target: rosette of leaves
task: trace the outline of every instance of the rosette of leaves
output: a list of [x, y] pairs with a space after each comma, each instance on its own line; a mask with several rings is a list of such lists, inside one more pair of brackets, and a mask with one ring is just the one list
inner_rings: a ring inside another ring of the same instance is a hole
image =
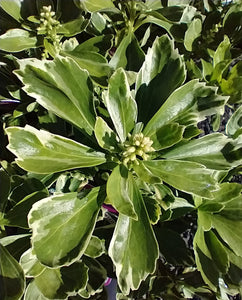
[[[94, 259], [105, 251], [103, 244], [93, 233], [99, 218], [101, 206], [104, 202], [111, 204], [120, 213], [107, 251], [114, 265], [119, 287], [124, 296], [138, 289], [142, 281], [155, 271], [160, 249], [152, 225], [159, 221], [162, 206], [171, 211], [177, 207], [188, 207], [188, 211], [195, 208], [194, 203], [189, 203], [181, 198], [177, 198], [173, 207], [164, 201], [166, 195], [172, 195], [171, 189], [187, 193], [194, 197], [203, 199], [207, 203], [212, 203], [219, 193], [220, 187], [217, 181], [241, 163], [239, 133], [230, 137], [219, 133], [214, 133], [200, 138], [196, 138], [200, 132], [196, 124], [210, 115], [223, 112], [227, 97], [217, 95], [217, 89], [197, 80], [185, 82], [186, 72], [183, 58], [174, 47], [172, 40], [165, 35], [157, 38], [145, 56], [144, 62], [136, 76], [131, 79], [123, 68], [118, 68], [109, 79], [107, 88], [101, 88], [98, 104], [95, 92], [96, 83], [91, 80], [89, 73], [70, 57], [56, 56], [53, 61], [32, 59], [17, 60], [20, 68], [14, 72], [22, 82], [24, 91], [46, 109], [70, 123], [89, 139], [86, 144], [30, 126], [20, 127], [10, 127], [6, 129], [9, 140], [8, 149], [16, 155], [16, 163], [27, 172], [49, 175], [70, 170], [83, 170], [95, 168], [108, 174], [107, 181], [85, 193], [63, 192], [31, 201], [32, 207], [28, 214], [28, 226], [32, 231], [32, 248], [22, 256], [21, 262], [27, 277], [34, 278], [27, 290], [27, 295], [45, 295], [42, 297], [64, 299], [70, 296], [90, 297], [94, 285], [97, 292], [103, 284], [106, 274], [101, 265]], [[100, 269], [103, 279], [98, 283], [93, 283], [93, 271]], [[23, 203], [18, 203], [8, 215], [13, 215]], [[5, 224], [11, 224], [6, 213], [4, 219]], [[147, 198], [147, 191], [154, 196]], [[77, 279], [70, 283], [73, 276]], [[78, 278], [75, 274], [81, 274]]]

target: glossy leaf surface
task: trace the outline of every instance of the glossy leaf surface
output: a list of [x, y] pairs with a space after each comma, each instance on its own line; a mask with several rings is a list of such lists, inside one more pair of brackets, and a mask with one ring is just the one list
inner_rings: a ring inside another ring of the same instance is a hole
[[98, 257], [105, 253], [105, 240], [102, 239], [102, 240], [95, 236], [92, 236], [88, 245], [86, 249], [84, 254], [87, 256], [94, 258]]
[[37, 44], [37, 40], [36, 36], [32, 36], [30, 35], [32, 34], [25, 30], [14, 28], [16, 29], [11, 29], [9, 30], [4, 34], [0, 36], [0, 49], [5, 51], [14, 52], [18, 52], [31, 48], [35, 48]]
[[205, 168], [203, 165], [194, 162], [178, 161], [168, 159], [170, 160], [161, 160], [145, 161], [139, 162], [140, 164], [134, 168], [139, 177], [143, 180], [147, 182], [152, 183], [157, 182], [162, 180], [176, 188], [189, 193], [207, 198], [213, 197], [211, 192], [217, 189], [216, 182], [213, 176], [213, 171]]
[[222, 170], [229, 169], [233, 166], [240, 165], [239, 154], [237, 158], [232, 156], [232, 152], [236, 146], [233, 146], [233, 140], [228, 138], [224, 135], [219, 133], [213, 133], [198, 139], [195, 139], [175, 148], [163, 155], [164, 158], [171, 159], [193, 161], [204, 165], [209, 168], [213, 169]]
[[204, 233], [203, 228], [199, 226], [195, 235], [193, 243], [197, 268], [200, 271], [204, 281], [209, 285], [209, 287], [216, 291], [217, 288], [219, 284], [218, 280], [219, 276], [219, 271], [214, 261], [213, 260], [210, 252], [205, 241]]
[[227, 98], [216, 94], [216, 88], [212, 87], [205, 86], [205, 84], [201, 83], [197, 80], [192, 80], [175, 90], [152, 118], [147, 125], [144, 130], [144, 135], [150, 135], [161, 127], [165, 124], [172, 122], [176, 122], [182, 125], [187, 125], [195, 124], [200, 121], [204, 119], [207, 115], [211, 115], [217, 113], [223, 114], [224, 106]]
[[136, 104], [134, 100], [131, 95], [129, 86], [127, 78], [125, 73], [123, 69], [119, 68], [112, 76], [109, 81], [108, 93], [105, 100], [108, 111], [111, 117], [112, 121], [119, 136], [122, 142], [124, 142], [129, 132], [133, 129], [137, 116], [137, 109]]
[[212, 224], [217, 231], [218, 233], [221, 237], [229, 246], [233, 250], [235, 254], [242, 257], [242, 247], [241, 249], [242, 241], [241, 231], [242, 225], [242, 220], [231, 220], [223, 216], [214, 214], [212, 218]]
[[104, 149], [108, 149], [107, 150], [116, 152], [118, 150], [117, 147], [117, 138], [115, 133], [101, 117], [97, 117], [95, 125], [94, 133], [99, 145]]
[[28, 249], [30, 246], [30, 240], [31, 234], [18, 234], [16, 235], [12, 235], [4, 237], [0, 239], [0, 242], [17, 261], [19, 261], [19, 259], [24, 251]]
[[112, 68], [116, 69], [120, 67], [125, 68], [127, 64], [127, 60], [126, 53], [127, 49], [131, 42], [133, 37], [133, 33], [132, 32], [128, 32], [124, 37], [118, 46], [118, 47], [116, 50], [109, 63]]
[[0, 283], [1, 287], [0, 294], [2, 300], [19, 300], [23, 294], [24, 293], [25, 285], [25, 280], [23, 271], [21, 267], [15, 259], [13, 258], [2, 244], [0, 244]]
[[61, 54], [68, 57], [72, 58], [80, 67], [80, 68], [85, 69], [89, 72], [90, 75], [96, 77], [109, 76], [111, 72], [111, 69], [107, 62], [107, 60], [100, 54], [93, 51], [82, 51], [74, 49], [73, 51], [67, 52], [62, 52]]
[[74, 296], [77, 294], [78, 290], [82, 289], [86, 286], [88, 277], [87, 274], [87, 268], [83, 262], [78, 261], [68, 266], [63, 267], [59, 269], [55, 269], [45, 268], [43, 272], [39, 276], [35, 277], [35, 283], [36, 285], [43, 295], [50, 299], [65, 299], [69, 296]]
[[202, 28], [202, 23], [200, 19], [199, 18], [195, 18], [189, 25], [189, 26], [185, 34], [184, 39], [184, 44], [185, 48], [189, 51], [192, 51], [192, 47], [193, 43], [199, 36], [201, 32]]
[[20, 69], [15, 72], [19, 79], [23, 82], [25, 91], [31, 96], [35, 98], [37, 102], [47, 109], [81, 129], [91, 135], [94, 127], [95, 121], [92, 99], [92, 84], [87, 71], [80, 68], [76, 62], [70, 58], [57, 57], [54, 61], [41, 60], [33, 59], [19, 60]]
[[[175, 265], [188, 265], [188, 266], [193, 263], [193, 258], [184, 241], [178, 233], [174, 231], [164, 227], [159, 227], [161, 228], [156, 228], [155, 233], [157, 240], [159, 244], [159, 249], [161, 253], [165, 258], [167, 262], [172, 264]], [[176, 245], [175, 247], [173, 246]]]
[[105, 162], [104, 154], [95, 151], [88, 147], [61, 136], [52, 134], [46, 131], [38, 130], [28, 125], [24, 128], [18, 127], [10, 127], [6, 129], [9, 137], [9, 142], [8, 149], [14, 153], [17, 157], [16, 161], [22, 168], [32, 172], [45, 174], [46, 173], [55, 172], [80, 167], [87, 167], [101, 164], [101, 163]]
[[24, 300], [34, 300], [32, 299], [41, 300], [47, 300], [49, 299], [45, 297], [40, 291], [36, 285], [35, 281], [33, 279], [33, 281], [29, 283], [26, 289], [25, 294]]
[[123, 294], [128, 295], [131, 289], [137, 289], [142, 281], [151, 273], [154, 271], [156, 264], [156, 260], [158, 257], [158, 248], [157, 244], [142, 198], [138, 189], [134, 183], [134, 196], [133, 201], [136, 212], [138, 216], [138, 220], [135, 220], [120, 213], [116, 226], [109, 248], [109, 254], [116, 268], [116, 272], [119, 286]]
[[33, 252], [31, 248], [29, 249], [23, 253], [20, 259], [20, 264], [23, 269], [24, 272], [26, 277], [35, 277], [41, 274], [41, 273], [46, 267], [40, 263], [35, 254], [33, 254]]
[[13, 208], [8, 211], [5, 217], [6, 219], [6, 225], [11, 226], [17, 226], [23, 228], [28, 228], [27, 216], [33, 204], [42, 199], [48, 196], [48, 192], [46, 191], [37, 191], [27, 196], [21, 201], [16, 204]]
[[185, 79], [185, 68], [181, 57], [175, 49], [172, 41], [165, 34], [164, 36], [157, 38], [153, 44], [152, 48], [149, 49], [145, 57], [145, 61], [137, 76], [136, 87], [136, 99], [139, 110], [139, 120], [146, 123], [161, 106], [173, 91], [183, 83]]
[[84, 6], [89, 12], [93, 12], [107, 8], [113, 8], [114, 6], [114, 5], [111, 0], [75, 0], [76, 3], [80, 3], [81, 7], [83, 4]]
[[138, 216], [137, 216], [133, 202], [134, 192], [133, 182], [132, 175], [124, 165], [117, 165], [112, 172], [108, 179], [107, 186], [107, 195], [108, 199], [118, 212], [137, 220]]
[[233, 114], [227, 123], [226, 128], [226, 132], [229, 136], [233, 136], [237, 134], [235, 133], [239, 133], [241, 132], [242, 120], [242, 106], [240, 106]]
[[19, 21], [23, 20], [22, 19], [21, 14], [21, 0], [14, 0], [10, 1], [6, 0], [1, 0], [0, 3], [0, 7], [7, 13], [16, 20]]
[[68, 265], [80, 258], [88, 246], [96, 221], [99, 210], [103, 200], [103, 196], [99, 194], [99, 188], [94, 188], [84, 198], [79, 199], [75, 193], [62, 194], [46, 198], [33, 205], [33, 207], [29, 214], [29, 226], [33, 231], [33, 235], [32, 239], [33, 247], [37, 257], [43, 264], [51, 267], [55, 267], [63, 265]]
[[176, 123], [172, 123], [161, 126], [159, 129], [155, 130], [157, 131], [152, 132], [148, 135], [153, 142], [152, 147], [157, 151], [168, 148], [179, 142], [183, 137], [184, 129], [185, 127]]

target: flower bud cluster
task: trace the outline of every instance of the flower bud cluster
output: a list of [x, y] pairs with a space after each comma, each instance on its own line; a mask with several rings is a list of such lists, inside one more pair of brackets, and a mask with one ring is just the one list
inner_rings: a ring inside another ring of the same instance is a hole
[[128, 136], [128, 140], [124, 142], [124, 151], [122, 152], [123, 162], [126, 165], [130, 163], [133, 163], [138, 164], [137, 156], [142, 158], [143, 160], [147, 160], [149, 157], [148, 153], [155, 151], [155, 150], [152, 146], [153, 142], [149, 137], [145, 137], [142, 133], [137, 133], [132, 136], [130, 133]]
[[60, 25], [60, 23], [55, 17], [55, 12], [51, 10], [51, 6], [43, 6], [41, 10], [40, 17], [40, 24], [38, 28], [37, 27], [38, 34], [44, 34], [47, 39], [52, 42], [53, 46], [57, 53], [60, 49], [60, 37], [57, 33], [57, 30]]

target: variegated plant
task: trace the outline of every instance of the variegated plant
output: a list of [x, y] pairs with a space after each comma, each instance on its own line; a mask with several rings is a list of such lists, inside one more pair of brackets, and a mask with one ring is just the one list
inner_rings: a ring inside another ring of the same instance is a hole
[[[241, 165], [241, 131], [240, 127], [241, 109], [237, 110], [228, 123], [226, 134], [217, 133], [201, 136], [197, 124], [213, 114], [222, 115], [229, 97], [218, 94], [218, 88], [197, 79], [190, 80], [187, 76], [184, 58], [174, 46], [174, 41], [166, 34], [156, 38], [144, 57], [142, 65], [137, 72], [127, 71], [122, 64], [123, 44], [118, 47], [110, 62], [95, 51], [95, 44], [104, 38], [95, 37], [71, 49], [60, 47], [60, 37], [51, 40], [51, 31], [44, 19], [40, 19], [38, 34], [46, 34], [46, 48], [42, 60], [35, 58], [16, 59], [17, 69], [13, 72], [23, 84], [22, 90], [45, 110], [72, 125], [78, 133], [71, 138], [28, 125], [24, 127], [10, 126], [5, 130], [9, 140], [8, 148], [16, 157], [15, 161], [26, 173], [27, 178], [39, 178], [42, 183], [37, 190], [24, 197], [9, 210], [5, 206], [0, 221], [2, 226], [17, 226], [30, 231], [23, 238], [31, 239], [31, 245], [21, 256], [19, 265], [1, 245], [0, 259], [3, 277], [11, 277], [13, 273], [20, 287], [14, 299], [20, 299], [25, 287], [24, 277], [29, 278], [24, 299], [77, 299], [88, 298], [101, 291], [107, 275], [106, 267], [97, 258], [104, 257], [111, 258], [119, 290], [118, 299], [128, 299], [147, 282], [151, 287], [155, 280], [160, 280], [157, 262], [165, 258], [165, 236], [171, 235], [170, 243], [174, 240], [174, 247], [184, 247], [181, 237], [163, 225], [189, 213], [197, 215], [197, 230], [193, 241], [195, 260], [186, 253], [185, 260], [190, 260], [190, 268], [196, 266], [207, 286], [215, 293], [221, 293], [221, 281], [229, 285], [234, 269], [242, 267], [241, 211], [241, 185], [224, 181], [226, 176]], [[104, 205], [112, 205], [118, 213], [116, 225], [103, 226], [105, 210]], [[86, 68], [85, 57], [90, 49], [100, 63], [96, 70], [91, 63], [90, 54]], [[40, 17], [53, 17], [50, 8], [45, 8]], [[194, 293], [188, 286], [183, 285], [182, 294]], [[72, 180], [73, 187], [65, 191], [66, 180]], [[10, 274], [6, 270], [11, 266], [16, 271]], [[111, 231], [109, 238], [105, 239], [105, 230]], [[53, 60], [45, 59], [49, 54], [53, 56]], [[88, 183], [96, 186], [84, 189]], [[92, 7], [90, 1], [84, 1], [86, 5]], [[2, 245], [9, 245], [4, 237]], [[57, 29], [58, 21], [52, 21]], [[52, 177], [51, 184], [46, 183]]]

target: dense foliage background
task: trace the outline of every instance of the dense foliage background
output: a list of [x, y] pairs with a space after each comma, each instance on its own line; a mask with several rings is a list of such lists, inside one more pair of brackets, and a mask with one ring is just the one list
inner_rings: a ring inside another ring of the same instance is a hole
[[116, 299], [239, 299], [242, 289], [242, 227], [241, 184], [242, 64], [242, 1], [140, 0], [0, 0], [0, 109], [1, 117], [0, 140], [0, 298], [6, 300], [29, 299], [107, 299], [107, 278], [118, 279]]

